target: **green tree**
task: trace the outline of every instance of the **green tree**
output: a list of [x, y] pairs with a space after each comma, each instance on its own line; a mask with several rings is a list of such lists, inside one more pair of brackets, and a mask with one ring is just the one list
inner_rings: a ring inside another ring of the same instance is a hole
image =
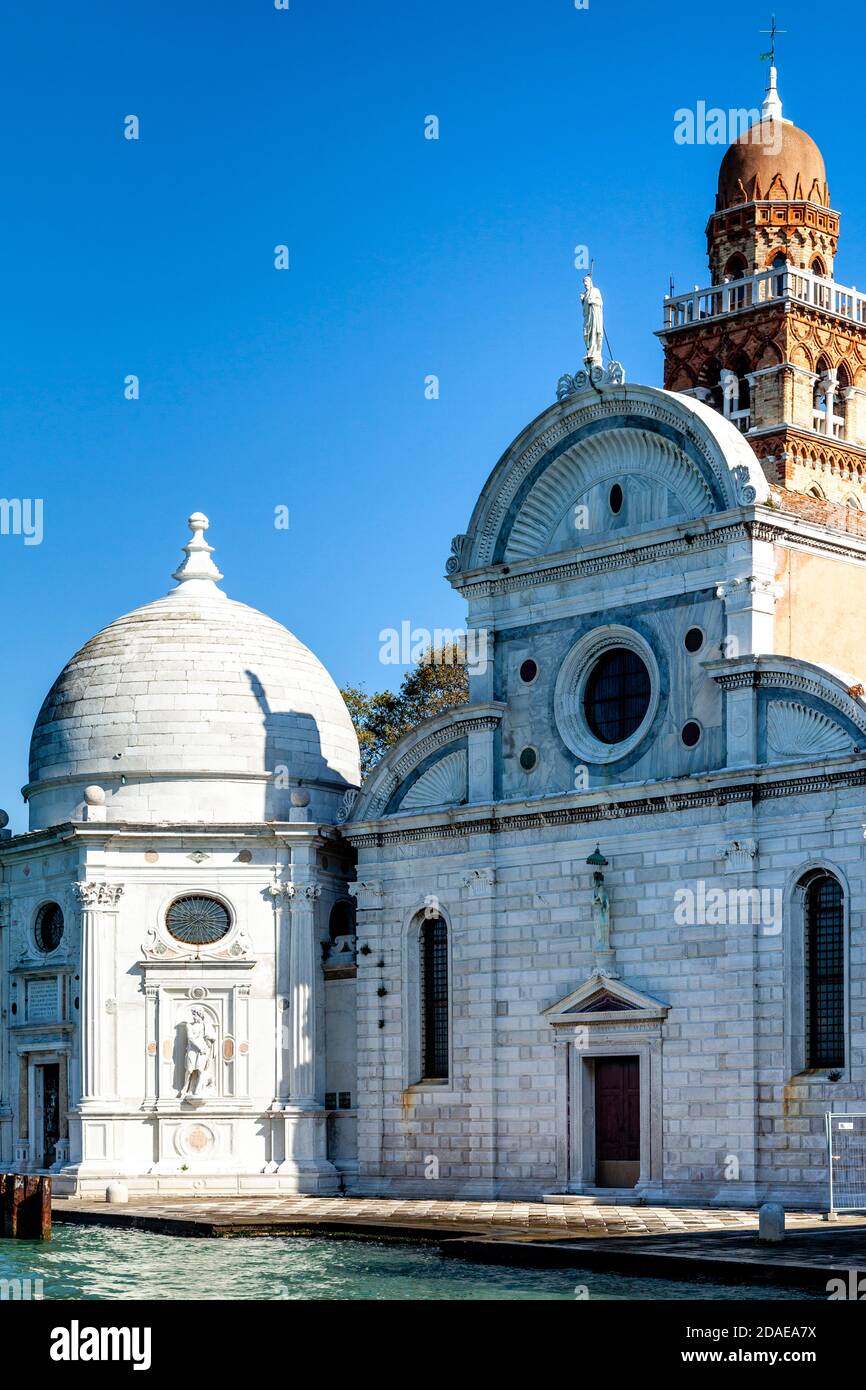
[[363, 687], [345, 687], [341, 692], [353, 721], [360, 745], [362, 774], [366, 776], [390, 747], [424, 720], [468, 701], [468, 678], [465, 662], [465, 652], [458, 644], [429, 649], [414, 668], [406, 672], [397, 691], [382, 691], [368, 694]]

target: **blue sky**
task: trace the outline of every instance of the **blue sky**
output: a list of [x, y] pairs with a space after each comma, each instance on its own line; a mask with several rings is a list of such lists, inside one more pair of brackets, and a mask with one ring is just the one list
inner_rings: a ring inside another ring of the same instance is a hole
[[[594, 0], [578, 11], [571, 0], [442, 0], [430, 6], [399, 0], [291, 0], [288, 12], [265, 0], [151, 0], [21, 5], [3, 0], [0, 85], [4, 211], [0, 228], [0, 496], [45, 499], [43, 544], [0, 535], [0, 584], [5, 603], [0, 753], [0, 802], [21, 830], [29, 732], [45, 692], [71, 653], [110, 619], [166, 591], [194, 508], [207, 511], [227, 592], [279, 618], [315, 650], [340, 683], [397, 684], [402, 670], [378, 663], [380, 628], [458, 625], [463, 607], [441, 577], [452, 534], [464, 529], [483, 481], [510, 440], [554, 398], [556, 378], [582, 358], [574, 245], [588, 245], [605, 298], [608, 335], [631, 380], [660, 382], [661, 356], [654, 334], [670, 272], [680, 290], [706, 281], [704, 235], [721, 148], [674, 143], [674, 111], [701, 101], [726, 108], [760, 104], [769, 13], [735, 1], [720, 9]], [[836, 277], [857, 284], [866, 257], [859, 84], [833, 78], [829, 62], [864, 49], [866, 18], [852, 6], [835, 11], [829, 48], [813, 7], [793, 3], [780, 13], [780, 87], [787, 114], [816, 138], [826, 156], [833, 204], [844, 213]], [[290, 270], [274, 270], [275, 245], [289, 246]], [[140, 400], [123, 399], [126, 375], [140, 377]], [[124, 140], [124, 117], [139, 116], [140, 140]], [[424, 116], [440, 118], [440, 140], [424, 139]], [[274, 529], [274, 507], [289, 507], [289, 531]], [[425, 400], [424, 379], [439, 376], [440, 399]]]

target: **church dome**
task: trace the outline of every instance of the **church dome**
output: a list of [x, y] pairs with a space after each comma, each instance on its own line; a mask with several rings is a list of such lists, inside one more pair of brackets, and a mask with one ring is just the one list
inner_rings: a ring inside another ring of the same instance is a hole
[[106, 814], [109, 821], [241, 821], [290, 820], [293, 805], [310, 804], [304, 816], [333, 820], [343, 794], [359, 782], [358, 744], [349, 713], [332, 678], [311, 651], [279, 623], [255, 609], [227, 597], [216, 582], [221, 579], [203, 535], [208, 519], [197, 512], [189, 520], [193, 535], [175, 579], [178, 585], [167, 595], [115, 620], [88, 642], [70, 660], [45, 698], [32, 735], [28, 788], [31, 830], [81, 816], [85, 788], [102, 787], [108, 793]]
[[782, 110], [776, 87], [775, 69], [771, 69], [770, 85], [762, 110], [762, 119], [754, 124], [729, 147], [722, 160], [718, 178], [717, 211], [751, 201], [808, 201], [830, 208], [824, 160], [818, 146], [808, 134], [782, 117]]

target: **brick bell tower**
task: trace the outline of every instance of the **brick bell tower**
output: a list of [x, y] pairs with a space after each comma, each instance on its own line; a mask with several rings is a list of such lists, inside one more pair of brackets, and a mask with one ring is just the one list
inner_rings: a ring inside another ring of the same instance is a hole
[[[703, 399], [732, 420], [748, 439], [772, 485], [862, 512], [866, 506], [866, 294], [836, 282], [833, 272], [841, 217], [831, 208], [823, 158], [815, 142], [783, 116], [773, 65], [760, 118], [727, 149], [720, 167], [716, 205], [706, 228], [711, 285], [664, 299], [664, 387]], [[866, 515], [850, 528], [863, 530]]]

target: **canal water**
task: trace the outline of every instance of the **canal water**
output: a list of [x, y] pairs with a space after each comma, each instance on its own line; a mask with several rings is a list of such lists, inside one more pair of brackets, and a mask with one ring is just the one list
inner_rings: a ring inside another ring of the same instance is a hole
[[810, 1296], [772, 1286], [730, 1286], [709, 1282], [679, 1282], [582, 1270], [543, 1270], [471, 1263], [441, 1255], [435, 1244], [318, 1238], [246, 1237], [227, 1239], [182, 1238], [104, 1227], [57, 1224], [50, 1244], [0, 1239], [0, 1298], [41, 1296], [46, 1300], [537, 1300], [630, 1300], [723, 1299], [778, 1300]]

